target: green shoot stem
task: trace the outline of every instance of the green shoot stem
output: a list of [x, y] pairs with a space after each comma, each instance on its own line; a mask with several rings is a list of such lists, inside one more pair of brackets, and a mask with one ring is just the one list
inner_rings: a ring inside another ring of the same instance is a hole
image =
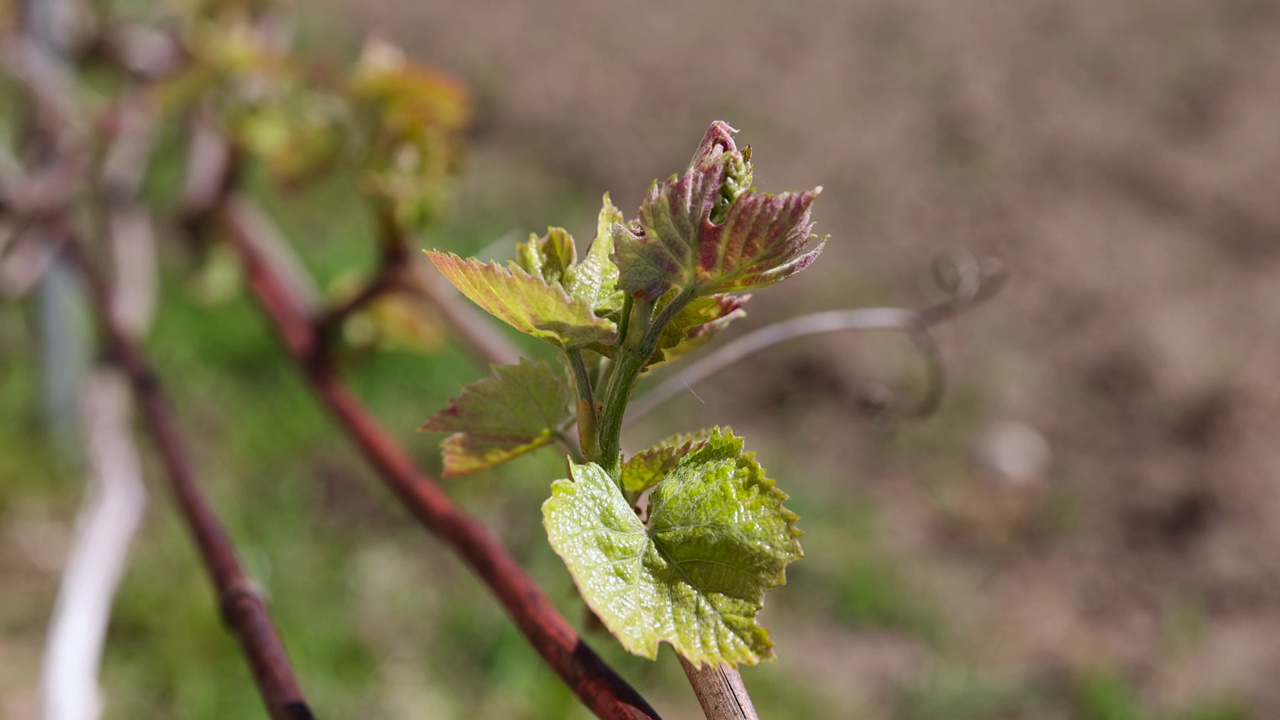
[[630, 295], [626, 295], [624, 299], [618, 331], [619, 335], [618, 343], [620, 347], [626, 340], [628, 335], [630, 315], [633, 303], [633, 299]]
[[[629, 335], [630, 327], [630, 317], [633, 305], [633, 298], [628, 294], [624, 299], [619, 326], [617, 344], [620, 350], [624, 345]], [[612, 381], [618, 363], [605, 358], [598, 374], [596, 388], [607, 389]], [[602, 412], [602, 408], [598, 408], [597, 413]]]
[[654, 301], [637, 299], [630, 303], [630, 312], [623, 317], [628, 326], [628, 335], [621, 340], [615, 365], [605, 389], [602, 409], [598, 419], [599, 437], [598, 453], [594, 457], [588, 452], [588, 458], [599, 464], [615, 481], [619, 481], [621, 460], [621, 433], [626, 406], [632, 390], [640, 374], [655, 351], [665, 326], [696, 296], [691, 289], [686, 289], [676, 296], [657, 316], [653, 317]]

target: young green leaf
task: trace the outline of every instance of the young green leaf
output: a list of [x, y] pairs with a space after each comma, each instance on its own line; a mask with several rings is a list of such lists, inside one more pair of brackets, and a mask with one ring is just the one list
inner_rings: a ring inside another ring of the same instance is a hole
[[690, 454], [694, 449], [704, 446], [711, 436], [712, 430], [702, 430], [692, 433], [675, 435], [661, 441], [657, 444], [627, 459], [622, 466], [621, 476], [623, 489], [626, 493], [637, 495], [655, 485], [672, 470], [680, 459]]
[[529, 274], [542, 279], [549, 285], [562, 285], [568, 270], [576, 261], [576, 250], [572, 236], [562, 228], [551, 227], [545, 236], [539, 238], [535, 235], [531, 235], [529, 242], [517, 244], [517, 264]]
[[569, 269], [565, 286], [570, 294], [589, 303], [599, 316], [606, 316], [622, 308], [624, 295], [617, 287], [619, 273], [611, 258], [614, 251], [612, 232], [613, 224], [623, 222], [623, 215], [611, 202], [607, 192], [603, 199], [603, 206], [598, 216], [597, 233], [586, 255], [581, 263]]
[[565, 349], [609, 344], [616, 339], [616, 328], [613, 322], [596, 316], [591, 306], [581, 299], [569, 296], [562, 287], [550, 284], [515, 265], [506, 270], [495, 263], [486, 264], [474, 258], [463, 259], [455, 254], [426, 251], [431, 260], [444, 276], [463, 294], [482, 308], [520, 331]]
[[742, 440], [718, 429], [679, 460], [652, 489], [647, 522], [641, 522], [617, 485], [598, 464], [571, 465], [572, 480], [556, 481], [551, 498], [543, 505], [544, 521], [552, 546], [566, 563], [584, 600], [627, 650], [653, 660], [663, 640], [696, 666], [705, 663], [752, 664], [775, 657], [766, 631], [755, 622], [766, 589], [785, 582], [785, 566], [802, 555], [794, 515], [781, 505], [786, 498], [764, 474], [751, 453], [742, 453]]
[[624, 290], [652, 301], [674, 287], [704, 295], [764, 287], [791, 276], [809, 265], [819, 255], [825, 240], [809, 251], [812, 226], [809, 210], [822, 188], [798, 193], [766, 194], [742, 188], [750, 183], [751, 171], [747, 157], [733, 144], [731, 127], [718, 121], [710, 126], [687, 171], [662, 183], [654, 183], [641, 206], [638, 223], [614, 225], [615, 260], [621, 272], [619, 283]]
[[469, 474], [492, 467], [552, 442], [555, 429], [570, 417], [571, 390], [558, 374], [544, 362], [535, 363], [522, 358], [518, 365], [494, 366], [492, 375], [464, 387], [461, 394], [450, 401], [450, 405], [430, 418], [420, 429], [424, 431], [453, 433], [442, 444], [445, 477]]

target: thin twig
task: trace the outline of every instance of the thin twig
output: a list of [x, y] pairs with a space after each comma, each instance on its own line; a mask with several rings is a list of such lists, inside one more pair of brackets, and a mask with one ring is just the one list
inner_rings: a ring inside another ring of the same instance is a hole
[[11, 235], [0, 249], [0, 293], [11, 298], [19, 298], [34, 289], [52, 265], [60, 250], [57, 238], [48, 238], [42, 229], [29, 227], [0, 228], [0, 232], [8, 231]]
[[181, 190], [182, 224], [191, 236], [199, 235], [200, 225], [209, 218], [214, 207], [225, 197], [229, 183], [234, 176], [237, 159], [230, 143], [208, 118], [198, 115], [188, 125], [188, 137], [184, 166], [185, 170]]
[[398, 285], [397, 279], [398, 273], [395, 268], [383, 268], [353, 296], [323, 312], [314, 323], [318, 336], [326, 342], [333, 337], [347, 319], [370, 304], [396, 289]]
[[[2, 37], [0, 41], [0, 70], [23, 85], [25, 90], [30, 93], [34, 106], [35, 124], [52, 128], [59, 128], [72, 123], [75, 116], [75, 98], [74, 83], [57, 53], [30, 37]], [[39, 3], [33, 2], [32, 7], [38, 7]]]
[[61, 226], [70, 258], [81, 274], [114, 360], [128, 377], [144, 420], [160, 454], [176, 500], [191, 531], [217, 591], [224, 618], [238, 638], [251, 665], [256, 682], [272, 720], [310, 720], [314, 717], [302, 694], [283, 645], [269, 618], [262, 592], [246, 574], [240, 564], [229, 536], [199, 488], [192, 460], [171, 408], [157, 378], [140, 350], [118, 325], [109, 310], [111, 304], [106, 287], [68, 228]]
[[406, 268], [409, 254], [407, 240], [395, 220], [394, 215], [388, 208], [379, 208], [377, 212], [380, 250], [378, 267], [373, 277], [366, 282], [362, 288], [349, 299], [325, 311], [315, 322], [318, 334], [322, 342], [321, 351], [328, 351], [330, 338], [350, 316], [386, 295], [401, 288], [401, 279]]
[[159, 278], [157, 242], [149, 208], [139, 201], [139, 192], [150, 166], [158, 128], [153, 111], [141, 96], [134, 96], [117, 105], [116, 132], [103, 163], [100, 180], [101, 194], [106, 202], [106, 223], [115, 278], [111, 294], [114, 305], [111, 309], [118, 323], [131, 337], [138, 338], [151, 323], [157, 303]]
[[104, 28], [92, 50], [106, 62], [129, 72], [144, 81], [157, 81], [180, 72], [187, 64], [186, 50], [172, 33], [140, 25], [121, 25]]
[[827, 311], [800, 316], [766, 326], [734, 340], [671, 376], [629, 406], [624, 424], [628, 425], [693, 385], [756, 353], [778, 344], [807, 335], [850, 330], [897, 330], [906, 332], [923, 352], [930, 369], [931, 386], [920, 406], [924, 409], [932, 405], [931, 399], [937, 395], [936, 384], [941, 375], [937, 357], [916, 311], [897, 308], [865, 308], [863, 309]]
[[408, 453], [385, 431], [344, 385], [319, 350], [319, 341], [307, 315], [301, 312], [278, 272], [258, 250], [258, 242], [249, 236], [260, 226], [250, 221], [248, 200], [231, 197], [218, 215], [245, 264], [247, 278], [264, 310], [275, 326], [286, 349], [305, 373], [310, 384], [394, 494], [435, 535], [465, 561], [490, 588], [537, 651], [588, 708], [602, 718], [654, 718], [658, 716], [645, 700], [592, 651], [558, 612], [549, 599], [484, 525], [455, 506], [434, 480], [420, 471]]
[[[683, 391], [749, 356], [778, 344], [809, 335], [843, 331], [889, 330], [905, 332], [915, 345], [926, 365], [927, 387], [908, 415], [926, 416], [935, 410], [945, 390], [945, 372], [936, 344], [927, 330], [991, 298], [1002, 287], [1006, 277], [1003, 265], [993, 258], [980, 264], [969, 255], [957, 254], [934, 268], [940, 283], [949, 294], [948, 298], [920, 310], [888, 307], [827, 311], [800, 316], [766, 326], [733, 341], [669, 377], [656, 387], [629, 405], [623, 426], [628, 426]], [[946, 268], [953, 268], [959, 277], [954, 283], [942, 283], [942, 276]]]
[[598, 451], [598, 420], [596, 407], [589, 378], [580, 349], [574, 348], [566, 352], [575, 386], [575, 395], [577, 399], [577, 427], [579, 440], [583, 453], [590, 458]]
[[53, 216], [64, 211], [83, 188], [85, 179], [86, 159], [84, 153], [72, 153], [45, 164], [24, 177], [21, 183], [15, 183], [12, 178], [0, 178], [0, 212], [30, 219]]
[[245, 228], [244, 241], [253, 243], [255, 251], [265, 256], [278, 273], [280, 280], [287, 285], [289, 296], [297, 308], [308, 317], [317, 317], [324, 306], [323, 296], [314, 280], [295, 254], [280, 230], [263, 208], [255, 203], [233, 201], [236, 206], [236, 215], [238, 223]]
[[376, 272], [354, 296], [322, 313], [316, 322], [319, 335], [326, 344], [320, 350], [327, 351], [328, 340], [349, 316], [388, 294], [399, 292], [433, 309], [452, 335], [480, 366], [515, 364], [521, 355], [516, 346], [496, 329], [489, 318], [463, 302], [451, 286], [440, 282], [436, 272], [413, 247], [412, 238], [397, 221], [388, 207], [375, 207], [378, 223], [378, 239], [380, 247], [379, 265]]
[[111, 310], [123, 329], [132, 336], [139, 336], [144, 328], [149, 326], [156, 307], [159, 281], [157, 243], [150, 213], [145, 207], [131, 206], [111, 210], [107, 222], [111, 239], [111, 250], [117, 278], [117, 290], [112, 297], [114, 304]]

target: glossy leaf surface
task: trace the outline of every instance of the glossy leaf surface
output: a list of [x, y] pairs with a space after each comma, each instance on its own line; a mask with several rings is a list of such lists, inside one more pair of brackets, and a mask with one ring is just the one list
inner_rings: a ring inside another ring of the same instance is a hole
[[663, 440], [651, 447], [627, 459], [622, 466], [622, 485], [625, 492], [632, 493], [640, 493], [655, 485], [674, 468], [679, 459], [689, 454], [696, 448], [705, 445], [711, 435], [711, 431], [706, 430], [698, 432], [676, 435]]
[[786, 498], [764, 474], [751, 453], [742, 453], [742, 441], [728, 432], [715, 431], [683, 457], [651, 489], [647, 522], [641, 522], [611, 477], [597, 464], [571, 465], [572, 480], [556, 481], [551, 498], [543, 505], [544, 521], [552, 546], [566, 563], [585, 601], [628, 651], [652, 659], [663, 641], [692, 663], [752, 664], [775, 657], [766, 631], [755, 622], [766, 589], [785, 582], [785, 566], [802, 555], [794, 515], [781, 505]]

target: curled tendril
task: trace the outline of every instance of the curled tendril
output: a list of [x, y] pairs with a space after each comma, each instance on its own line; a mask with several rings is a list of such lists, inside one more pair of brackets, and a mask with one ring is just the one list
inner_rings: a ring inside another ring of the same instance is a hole
[[1005, 265], [999, 258], [989, 257], [980, 260], [967, 250], [953, 250], [941, 253], [931, 263], [932, 278], [937, 287], [944, 295], [943, 299], [919, 311], [923, 323], [928, 326], [938, 323], [985, 301], [996, 294], [1002, 288], [1007, 276]]
[[783, 342], [809, 335], [842, 331], [891, 330], [905, 333], [922, 357], [926, 368], [926, 387], [920, 398], [903, 415], [910, 417], [922, 417], [935, 412], [945, 392], [946, 376], [940, 352], [929, 330], [933, 326], [950, 319], [987, 300], [999, 292], [1007, 277], [1004, 262], [993, 257], [980, 260], [968, 251], [958, 250], [940, 254], [932, 264], [933, 281], [944, 294], [942, 299], [919, 310], [887, 307], [835, 310], [803, 315], [766, 326], [733, 341], [671, 376], [629, 406], [623, 425], [628, 425], [693, 385], [758, 352]]

